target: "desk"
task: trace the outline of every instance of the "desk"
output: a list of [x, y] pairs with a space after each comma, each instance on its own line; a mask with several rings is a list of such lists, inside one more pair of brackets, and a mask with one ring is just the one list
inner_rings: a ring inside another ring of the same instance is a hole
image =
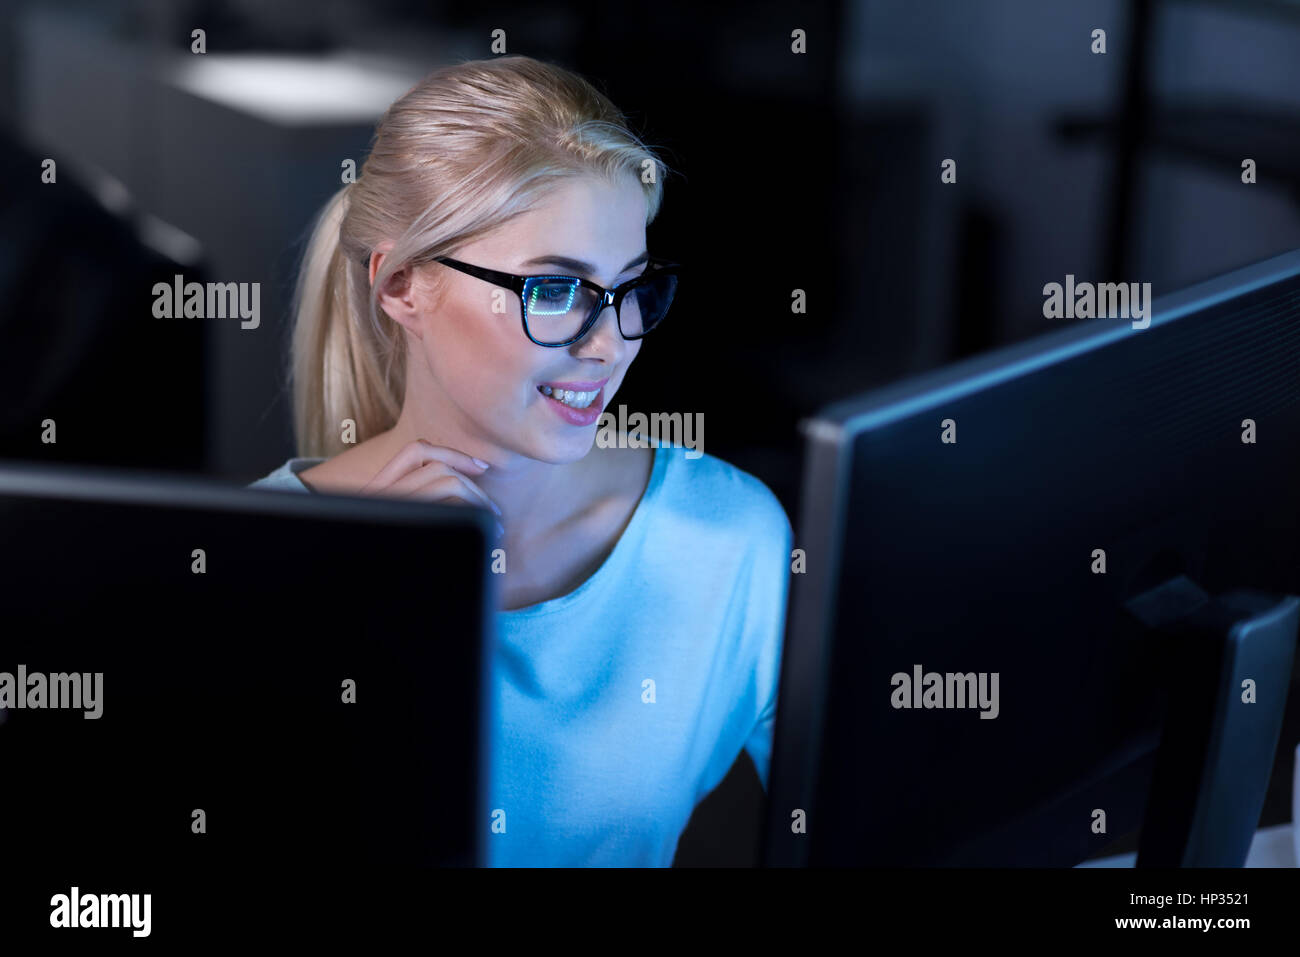
[[[1260, 867], [1297, 867], [1293, 837], [1293, 825], [1289, 823], [1257, 830], [1254, 837], [1244, 866], [1249, 868]], [[1087, 861], [1076, 866], [1080, 867], [1135, 867], [1136, 851], [1123, 854]]]

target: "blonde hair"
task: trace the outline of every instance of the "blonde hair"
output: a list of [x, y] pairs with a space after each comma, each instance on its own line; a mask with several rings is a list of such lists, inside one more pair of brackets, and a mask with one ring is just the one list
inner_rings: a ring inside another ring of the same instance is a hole
[[[402, 265], [421, 265], [497, 228], [530, 209], [564, 179], [595, 174], [612, 183], [633, 172], [644, 187], [648, 225], [658, 214], [667, 167], [629, 128], [621, 111], [589, 82], [567, 69], [526, 56], [466, 61], [434, 71], [388, 108], [377, 125], [372, 148], [355, 183], [346, 184], [330, 199], [316, 221], [304, 254], [295, 291], [291, 359], [295, 432], [299, 456], [328, 457], [344, 450], [341, 430], [345, 418], [356, 422], [356, 439], [361, 442], [394, 426], [399, 416], [405, 392], [405, 342], [401, 328], [378, 307], [376, 291]], [[380, 265], [371, 289], [368, 261], [371, 251], [387, 239], [395, 245]]]

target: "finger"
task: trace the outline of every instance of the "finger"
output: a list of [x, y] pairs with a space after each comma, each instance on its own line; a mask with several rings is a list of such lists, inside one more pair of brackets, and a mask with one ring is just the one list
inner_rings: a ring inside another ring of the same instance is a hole
[[398, 496], [405, 496], [420, 488], [426, 486], [435, 479], [445, 476], [458, 474], [454, 468], [436, 460], [428, 460], [416, 464], [406, 473], [397, 478], [381, 491]]
[[499, 516], [501, 512], [497, 505], [475, 484], [465, 476], [453, 471], [436, 478], [419, 488], [409, 493], [404, 497], [433, 501], [442, 501], [459, 492], [467, 491], [480, 503], [489, 508]]
[[487, 469], [472, 457], [456, 450], [443, 446], [436, 446], [424, 440], [416, 440], [403, 447], [376, 475], [361, 491], [364, 492], [388, 486], [407, 473], [431, 461], [437, 461], [470, 475], [480, 475]]
[[[430, 461], [422, 467], [417, 467], [385, 489], [379, 491], [379, 494], [386, 494], [398, 497], [418, 497], [430, 500], [427, 494], [421, 494], [435, 482], [444, 479], [452, 479], [464, 483], [464, 487], [472, 492], [477, 500], [493, 510], [497, 515], [501, 515], [501, 510], [479, 486], [449, 466], [437, 461]], [[453, 488], [456, 486], [443, 486]]]

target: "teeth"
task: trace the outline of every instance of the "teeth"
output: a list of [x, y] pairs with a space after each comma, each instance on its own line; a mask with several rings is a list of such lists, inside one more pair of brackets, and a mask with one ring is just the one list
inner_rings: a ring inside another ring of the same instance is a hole
[[588, 391], [579, 391], [555, 389], [547, 385], [541, 385], [540, 392], [574, 408], [582, 409], [587, 407], [594, 401], [600, 390]]

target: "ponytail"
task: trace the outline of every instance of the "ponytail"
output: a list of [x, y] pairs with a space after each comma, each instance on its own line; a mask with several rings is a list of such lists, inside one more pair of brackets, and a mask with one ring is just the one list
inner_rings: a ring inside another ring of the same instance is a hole
[[330, 457], [346, 449], [343, 432], [347, 419], [354, 422], [357, 442], [393, 427], [399, 415], [403, 383], [391, 381], [394, 371], [400, 377], [404, 371], [391, 362], [378, 362], [372, 324], [361, 320], [369, 310], [369, 266], [346, 257], [340, 243], [340, 230], [353, 184], [345, 185], [329, 200], [318, 217], [303, 259], [294, 298], [294, 326], [292, 346], [292, 375], [294, 386], [294, 420], [299, 456]]

